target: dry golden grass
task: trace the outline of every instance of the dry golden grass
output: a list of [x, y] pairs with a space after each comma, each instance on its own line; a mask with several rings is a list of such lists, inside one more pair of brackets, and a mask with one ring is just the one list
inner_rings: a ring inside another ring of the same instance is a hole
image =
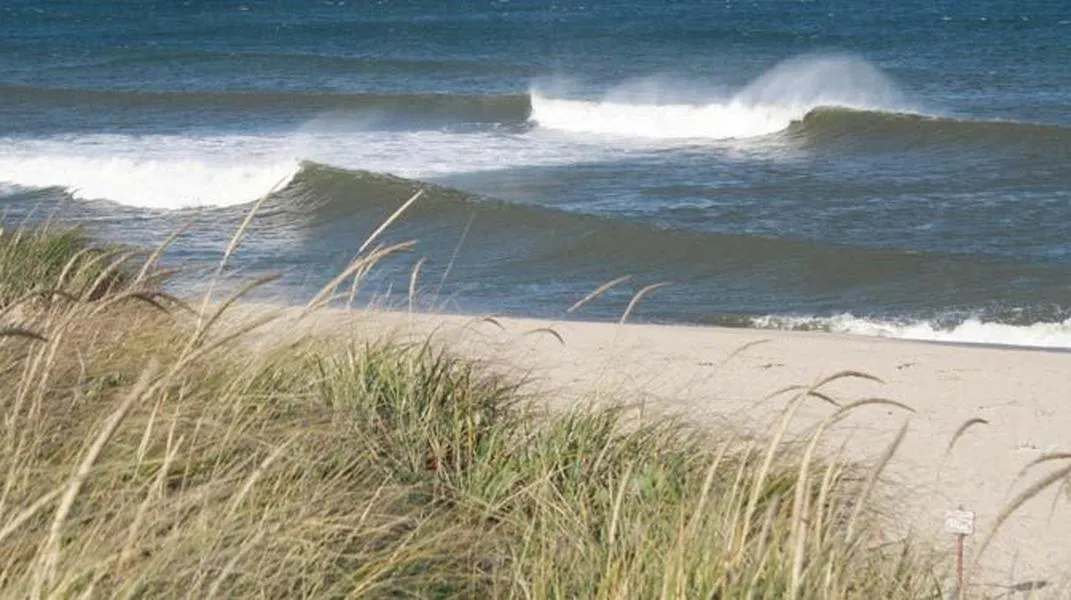
[[[691, 429], [669, 419], [636, 423], [626, 407], [588, 407], [554, 415], [534, 412], [515, 383], [432, 346], [376, 340], [301, 339], [255, 353], [242, 340], [256, 326], [226, 318], [230, 300], [193, 310], [157, 291], [154, 268], [129, 270], [118, 253], [92, 278], [81, 269], [101, 269], [101, 262], [79, 263], [82, 249], [73, 243], [60, 268], [2, 266], [5, 311], [0, 332], [0, 588], [13, 597], [232, 597], [813, 598], [941, 598], [941, 585], [930, 564], [907, 543], [885, 544], [880, 533], [880, 508], [871, 496], [885, 462], [865, 467], [821, 456], [820, 437], [847, 412], [880, 399], [845, 405], [806, 440], [786, 439], [793, 412], [803, 402], [830, 400], [820, 385], [794, 390], [782, 425], [767, 441]], [[102, 293], [80, 294], [68, 282], [95, 280], [104, 272], [122, 274]], [[334, 294], [334, 288], [375, 262], [362, 257], [308, 307], [313, 311]], [[5, 252], [0, 243], [0, 260], [34, 261], [34, 254]], [[22, 272], [45, 273], [31, 281], [14, 281]], [[31, 302], [45, 293], [51, 302]]]

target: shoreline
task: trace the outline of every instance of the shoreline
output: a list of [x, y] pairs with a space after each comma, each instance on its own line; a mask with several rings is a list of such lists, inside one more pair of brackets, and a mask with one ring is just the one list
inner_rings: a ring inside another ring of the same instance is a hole
[[[707, 329], [717, 331], [745, 331], [761, 334], [767, 332], [773, 335], [816, 335], [847, 339], [874, 340], [964, 348], [974, 348], [1066, 354], [1071, 352], [1071, 347], [1018, 344], [997, 342], [914, 338], [888, 335], [833, 331], [825, 329], [798, 329], [758, 327], [751, 325], [725, 325], [716, 323], [646, 320], [630, 320], [623, 324], [628, 326], [660, 328]], [[564, 316], [560, 318], [507, 313], [501, 314], [470, 311], [442, 311], [422, 309], [411, 311], [403, 307], [381, 307], [374, 305], [370, 307], [356, 307], [352, 309], [332, 308], [327, 309], [342, 311], [350, 310], [402, 315], [411, 313], [426, 316], [439, 316], [449, 320], [478, 319], [491, 318], [522, 322], [526, 321], [546, 323], [595, 325], [602, 326], [618, 326], [622, 324], [614, 319], [595, 319]], [[290, 310], [302, 308], [303, 304], [288, 304], [256, 300], [252, 304]], [[1006, 325], [994, 321], [993, 325]]]
[[[1071, 347], [1028, 345], [994, 342], [977, 342], [957, 340], [924, 339], [832, 331], [820, 329], [795, 329], [767, 328], [751, 326], [733, 326], [703, 323], [629, 321], [626, 325], [665, 327], [708, 328], [719, 330], [745, 330], [757, 333], [770, 332], [789, 334], [813, 334], [856, 339], [876, 339], [900, 342], [937, 345], [967, 348], [989, 348], [1001, 350], [1019, 350], [1064, 353], [1071, 353]], [[581, 319], [566, 319], [555, 322], [618, 325], [618, 323], [608, 320], [604, 321]], [[537, 317], [521, 317], [505, 316], [501, 318], [520, 320], [552, 321], [554, 320]], [[458, 317], [475, 316], [458, 313], [444, 313], [444, 316], [454, 316]]]

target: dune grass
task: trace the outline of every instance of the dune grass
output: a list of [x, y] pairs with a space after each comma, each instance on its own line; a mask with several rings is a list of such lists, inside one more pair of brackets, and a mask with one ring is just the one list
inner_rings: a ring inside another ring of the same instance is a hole
[[75, 296], [97, 299], [121, 282], [124, 274], [117, 270], [108, 270], [118, 249], [91, 245], [86, 235], [75, 228], [56, 231], [19, 229], [11, 231], [0, 228], [0, 308], [6, 307], [34, 291], [46, 289], [43, 283], [54, 289], [60, 289]]
[[[534, 409], [523, 386], [433, 344], [371, 339], [287, 339], [266, 350], [245, 343], [247, 334], [269, 322], [198, 316], [177, 301], [161, 302], [156, 271], [127, 268], [128, 254], [93, 247], [77, 232], [24, 232], [0, 237], [0, 587], [10, 596], [110, 597], [659, 598], [937, 598], [943, 595], [931, 566], [906, 543], [887, 543], [880, 534], [881, 507], [870, 497], [873, 468], [820, 457], [814, 447], [779, 436], [760, 440], [686, 427], [670, 419], [637, 421], [626, 406], [591, 406], [551, 415]], [[57, 301], [33, 302], [45, 290], [63, 290]]]

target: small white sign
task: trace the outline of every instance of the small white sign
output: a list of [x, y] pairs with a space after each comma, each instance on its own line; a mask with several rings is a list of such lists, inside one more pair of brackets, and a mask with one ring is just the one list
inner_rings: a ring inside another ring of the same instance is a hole
[[946, 512], [945, 525], [945, 529], [946, 533], [966, 536], [972, 535], [974, 531], [974, 522], [975, 514], [973, 511], [961, 510], [951, 510]]

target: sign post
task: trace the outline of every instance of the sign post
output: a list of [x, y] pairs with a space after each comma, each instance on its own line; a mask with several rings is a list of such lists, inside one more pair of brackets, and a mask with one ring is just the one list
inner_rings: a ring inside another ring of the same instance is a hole
[[956, 569], [957, 587], [956, 597], [962, 600], [965, 596], [964, 583], [964, 552], [965, 538], [974, 533], [974, 512], [966, 510], [961, 505], [958, 509], [947, 511], [945, 519], [945, 532], [956, 536]]

